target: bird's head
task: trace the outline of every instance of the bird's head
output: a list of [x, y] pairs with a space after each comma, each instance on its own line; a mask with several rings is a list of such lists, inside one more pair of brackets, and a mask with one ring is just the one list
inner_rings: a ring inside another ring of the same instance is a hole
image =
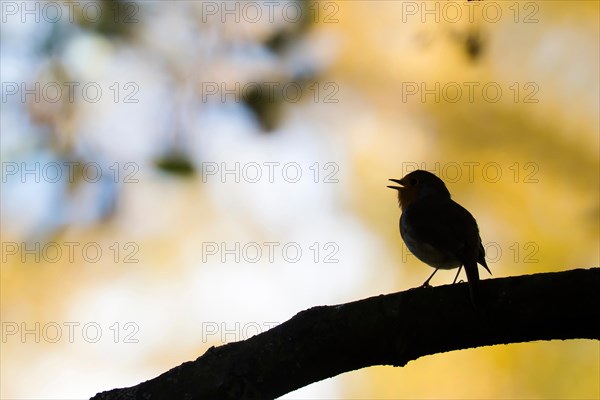
[[435, 175], [427, 171], [421, 170], [416, 170], [404, 176], [402, 179], [389, 179], [391, 181], [400, 185], [401, 186], [386, 186], [398, 191], [398, 199], [400, 207], [404, 210], [414, 201], [430, 195], [438, 195], [450, 198], [450, 194], [443, 181]]

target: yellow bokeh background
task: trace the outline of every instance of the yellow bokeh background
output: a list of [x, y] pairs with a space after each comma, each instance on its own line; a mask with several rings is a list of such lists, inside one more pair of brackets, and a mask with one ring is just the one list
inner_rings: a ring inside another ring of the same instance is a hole
[[[204, 353], [211, 346], [239, 340], [283, 322], [301, 310], [323, 304], [336, 304], [419, 286], [432, 272], [409, 253], [399, 237], [397, 197], [385, 185], [417, 167], [431, 170], [444, 179], [455, 200], [471, 211], [478, 221], [493, 277], [482, 271], [482, 279], [599, 266], [599, 107], [600, 9], [596, 1], [441, 2], [383, 1], [298, 2], [305, 14], [302, 24], [280, 13], [289, 2], [183, 2], [125, 2], [115, 26], [86, 22], [86, 17], [67, 18], [65, 8], [58, 24], [44, 18], [45, 3], [27, 2], [41, 19], [23, 13], [23, 2], [3, 2], [2, 51], [2, 224], [0, 397], [14, 399], [45, 398], [87, 398], [100, 391], [137, 384]], [[600, 347], [597, 341], [573, 340], [495, 346], [423, 357], [402, 368], [380, 366], [349, 372], [283, 396], [289, 399], [596, 399], [600, 397]], [[208, 95], [207, 82], [229, 89], [264, 82], [299, 82], [310, 77], [299, 101], [283, 100], [268, 115], [275, 123], [266, 129], [235, 93]], [[24, 83], [95, 82], [104, 90], [100, 101], [50, 101], [8, 92]], [[97, 163], [109, 179], [91, 183], [81, 178], [53, 184], [41, 171], [23, 175], [23, 169], [55, 162]], [[164, 167], [164, 159], [177, 160], [195, 172], [188, 174]], [[450, 283], [455, 274], [441, 271], [432, 282], [434, 286]], [[291, 163], [302, 172], [299, 181], [292, 179], [282, 170]], [[277, 35], [284, 38], [284, 50], [264, 44]], [[301, 258], [281, 251], [289, 244], [301, 249]], [[250, 175], [258, 165], [263, 176], [255, 183]], [[99, 3], [114, 18], [114, 3]], [[137, 103], [124, 103], [122, 95], [132, 94]], [[270, 181], [268, 163], [278, 163]], [[115, 102], [114, 82], [122, 92]], [[268, 243], [275, 243], [271, 260]]]

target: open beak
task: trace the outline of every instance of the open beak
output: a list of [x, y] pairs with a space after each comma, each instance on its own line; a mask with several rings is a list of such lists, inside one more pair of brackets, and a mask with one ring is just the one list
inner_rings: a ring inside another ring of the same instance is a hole
[[403, 189], [404, 188], [403, 182], [402, 184], [401, 180], [395, 179], [389, 179], [389, 181], [399, 184], [401, 186], [397, 186], [389, 185], [386, 187], [393, 189], [398, 190], [398, 191]]

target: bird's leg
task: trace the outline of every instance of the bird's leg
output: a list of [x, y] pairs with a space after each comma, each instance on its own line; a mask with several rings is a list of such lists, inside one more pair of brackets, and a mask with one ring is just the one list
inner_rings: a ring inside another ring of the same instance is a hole
[[453, 282], [453, 284], [456, 283], [457, 280], [459, 276], [463, 266], [461, 265], [459, 268], [457, 273]]
[[434, 272], [431, 275], [424, 283], [422, 286], [422, 287], [427, 288], [425, 287], [430, 287], [429, 283], [432, 278], [438, 270], [437, 267]]

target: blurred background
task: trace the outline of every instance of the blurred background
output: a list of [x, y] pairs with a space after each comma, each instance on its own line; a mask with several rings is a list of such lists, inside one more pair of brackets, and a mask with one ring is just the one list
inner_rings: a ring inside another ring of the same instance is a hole
[[[494, 278], [599, 265], [599, 2], [586, 1], [519, 2], [305, 1], [239, 2], [188, 1], [168, 2], [101, 1], [25, 2], [2, 1], [1, 50], [2, 263], [1, 272], [1, 398], [80, 399], [108, 389], [134, 385], [204, 353], [208, 347], [251, 337], [312, 306], [342, 303], [419, 286], [433, 271], [411, 256], [399, 237], [397, 195], [386, 187], [388, 178], [398, 178], [417, 168], [430, 170], [443, 178], [454, 198], [476, 216]], [[537, 398], [591, 399], [600, 397], [600, 347], [596, 341], [555, 341], [491, 347], [425, 357], [400, 368], [374, 367], [344, 374], [283, 396], [288, 399]], [[450, 284], [455, 272], [440, 272], [431, 284]]]

